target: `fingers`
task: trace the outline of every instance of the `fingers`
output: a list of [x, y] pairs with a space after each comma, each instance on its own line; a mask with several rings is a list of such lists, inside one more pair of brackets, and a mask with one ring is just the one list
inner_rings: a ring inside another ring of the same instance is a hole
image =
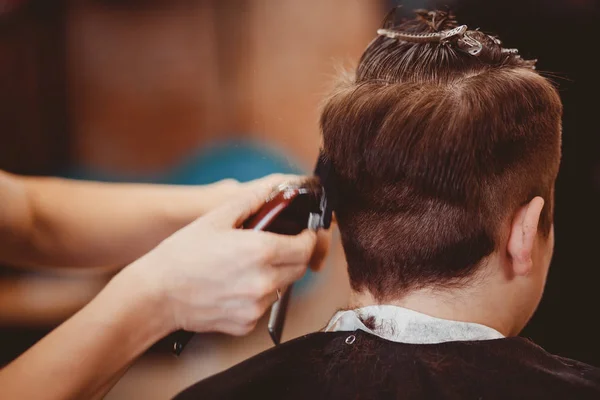
[[330, 229], [326, 231], [324, 230], [319, 230], [317, 233], [317, 241], [309, 263], [310, 268], [315, 271], [321, 270], [330, 247], [332, 235], [332, 230]]
[[219, 328], [220, 331], [234, 335], [244, 335], [253, 330], [259, 320], [279, 298], [277, 294], [278, 289], [283, 293], [291, 284], [302, 277], [308, 268], [304, 265], [297, 265], [293, 266], [284, 266], [272, 267], [272, 273], [269, 279], [270, 284], [267, 286], [279, 288], [267, 293], [259, 299], [248, 303], [246, 307], [236, 307], [235, 312], [232, 316], [229, 321], [225, 321], [228, 326]]
[[250, 191], [241, 193], [239, 198], [228, 202], [207, 214], [203, 218], [203, 222], [211, 223], [213, 226], [227, 228], [235, 228], [242, 224], [248, 217], [257, 212], [264, 203], [272, 191], [272, 187], [259, 185]]
[[251, 188], [263, 186], [267, 186], [271, 188], [274, 188], [284, 183], [288, 183], [297, 181], [303, 179], [304, 177], [296, 175], [286, 174], [272, 174], [267, 176], [247, 183]]
[[235, 336], [243, 336], [249, 334], [256, 326], [257, 320], [252, 323], [242, 323], [235, 321], [225, 320], [220, 322], [215, 325], [215, 331]]
[[241, 192], [239, 198], [225, 204], [206, 215], [206, 220], [210, 222], [215, 226], [233, 228], [237, 228], [248, 218], [259, 210], [269, 196], [275, 189], [279, 185], [286, 182], [293, 182], [302, 178], [295, 175], [274, 174], [248, 183], [250, 190]]
[[278, 300], [279, 300], [280, 295], [279, 297], [278, 291], [282, 291], [280, 289], [276, 289], [276, 290], [266, 295], [261, 301], [261, 305], [263, 305], [265, 310]]
[[256, 326], [261, 317], [265, 314], [274, 302], [279, 300], [275, 290], [256, 300], [248, 299], [244, 301], [235, 301], [226, 305], [228, 317], [220, 319], [215, 325], [214, 330], [237, 336], [241, 336], [250, 333]]
[[299, 234], [294, 236], [290, 235], [282, 235], [265, 232], [256, 232], [261, 234], [263, 239], [265, 249], [265, 253], [269, 255], [268, 262], [273, 265], [308, 264], [317, 243], [317, 236], [315, 232], [310, 230], [305, 230]]
[[296, 281], [303, 277], [306, 272], [307, 268], [306, 264], [299, 264], [301, 265], [285, 266], [273, 266], [274, 271], [272, 281], [273, 279], [273, 287], [279, 289], [282, 294], [285, 289]]

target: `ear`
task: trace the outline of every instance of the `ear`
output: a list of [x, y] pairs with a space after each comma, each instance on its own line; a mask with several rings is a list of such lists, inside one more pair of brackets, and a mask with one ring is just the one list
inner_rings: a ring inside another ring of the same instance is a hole
[[516, 214], [512, 223], [510, 235], [507, 245], [507, 250], [512, 262], [513, 273], [518, 276], [525, 276], [530, 273], [533, 265], [532, 254], [534, 245], [538, 232], [538, 223], [544, 204], [544, 200], [540, 197], [536, 197], [527, 204], [521, 207]]

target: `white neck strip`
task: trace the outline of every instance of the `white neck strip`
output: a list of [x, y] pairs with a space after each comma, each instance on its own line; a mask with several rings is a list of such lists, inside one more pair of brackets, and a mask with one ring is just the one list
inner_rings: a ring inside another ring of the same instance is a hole
[[[415, 344], [430, 344], [454, 341], [472, 341], [498, 339], [504, 337], [501, 333], [489, 327], [480, 324], [448, 320], [433, 317], [408, 309], [391, 305], [376, 305], [350, 310], [337, 312], [333, 317], [325, 329], [326, 332], [347, 331], [361, 330], [388, 340], [396, 342]], [[368, 329], [362, 321], [374, 317], [375, 330]]]

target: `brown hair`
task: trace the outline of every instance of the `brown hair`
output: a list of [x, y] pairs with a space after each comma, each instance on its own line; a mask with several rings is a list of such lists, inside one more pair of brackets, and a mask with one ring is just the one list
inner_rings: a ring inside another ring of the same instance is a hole
[[[540, 223], [541, 232], [547, 236], [552, 226], [553, 189], [559, 166], [562, 105], [556, 89], [534, 70], [534, 62], [521, 59], [515, 51], [503, 50], [500, 41], [479, 31], [467, 32], [484, 47], [478, 56], [463, 52], [453, 43], [415, 43], [379, 35], [368, 47], [361, 58], [355, 75], [343, 81], [326, 102], [321, 118], [325, 154], [330, 158], [337, 176], [337, 187], [340, 200], [336, 212], [347, 260], [351, 285], [356, 291], [367, 289], [381, 301], [424, 286], [459, 284], [472, 275], [485, 257], [492, 253], [501, 239], [501, 225], [533, 197], [540, 196], [546, 200]], [[451, 13], [419, 11], [416, 19], [395, 26], [392, 30], [415, 34], [445, 31], [458, 26]]]

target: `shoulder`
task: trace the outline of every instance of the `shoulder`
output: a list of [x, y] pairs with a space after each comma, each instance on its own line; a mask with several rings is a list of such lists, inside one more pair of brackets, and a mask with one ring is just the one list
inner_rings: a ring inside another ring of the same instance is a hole
[[587, 372], [600, 378], [600, 368], [587, 364], [583, 362], [568, 358], [553, 354], [549, 352], [529, 339], [520, 337], [516, 337], [506, 340], [512, 342], [515, 348], [520, 351], [527, 351], [537, 356], [537, 359], [542, 359], [561, 367], [572, 369], [575, 371]]
[[306, 381], [316, 370], [318, 363], [318, 359], [328, 347], [344, 341], [348, 334], [347, 332], [328, 333], [324, 332], [317, 332], [300, 337], [272, 348], [238, 364], [227, 370], [201, 381], [186, 389], [174, 398], [178, 400], [221, 398], [254, 398], [259, 395], [271, 398], [287, 391], [291, 380], [297, 381]]
[[539, 379], [540, 382], [547, 382], [549, 387], [557, 386], [568, 387], [575, 393], [593, 393], [596, 398], [600, 398], [600, 368], [575, 360], [563, 357], [549, 353], [541, 347], [529, 340], [524, 338], [513, 338], [504, 340], [505, 347], [498, 350], [504, 351], [508, 360], [513, 365], [524, 371], [528, 371], [532, 379]]

